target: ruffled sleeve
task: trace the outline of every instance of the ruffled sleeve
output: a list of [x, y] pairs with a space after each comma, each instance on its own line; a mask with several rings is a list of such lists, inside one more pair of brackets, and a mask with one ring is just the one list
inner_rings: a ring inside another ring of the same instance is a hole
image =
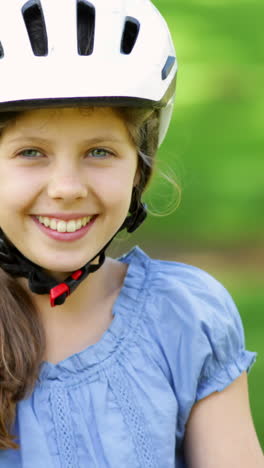
[[240, 316], [234, 303], [228, 292], [221, 286], [221, 294], [217, 301], [215, 298], [215, 306], [212, 310], [211, 319], [209, 324], [203, 323], [201, 329], [205, 343], [208, 349], [201, 371], [197, 389], [196, 400], [199, 400], [216, 391], [221, 391], [236, 379], [241, 373], [245, 371], [249, 372], [256, 359], [256, 353], [245, 350], [245, 342], [244, 331]]
[[197, 268], [179, 263], [163, 262], [153, 266], [150, 292], [151, 300], [148, 317], [151, 336], [156, 336], [160, 353], [156, 353], [158, 363], [169, 381], [177, 400], [178, 408], [178, 435], [182, 437], [191, 410], [195, 402], [217, 391], [221, 391], [233, 382], [243, 371], [249, 371], [256, 358], [256, 353], [245, 350], [245, 341], [243, 327], [239, 313], [230, 295], [220, 283], [205, 272]]

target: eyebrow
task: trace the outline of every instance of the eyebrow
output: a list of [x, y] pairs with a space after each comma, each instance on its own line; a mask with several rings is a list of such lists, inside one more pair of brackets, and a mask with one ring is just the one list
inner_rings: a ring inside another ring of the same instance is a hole
[[[91, 145], [100, 144], [103, 142], [110, 142], [114, 143], [123, 144], [125, 143], [124, 140], [116, 138], [110, 135], [101, 135], [103, 136], [93, 137], [88, 139], [82, 140], [82, 143]], [[53, 140], [47, 139], [40, 137], [32, 135], [22, 135], [20, 136], [12, 139], [7, 143], [15, 143], [24, 141], [37, 142], [46, 144], [50, 143], [49, 144], [53, 142]]]

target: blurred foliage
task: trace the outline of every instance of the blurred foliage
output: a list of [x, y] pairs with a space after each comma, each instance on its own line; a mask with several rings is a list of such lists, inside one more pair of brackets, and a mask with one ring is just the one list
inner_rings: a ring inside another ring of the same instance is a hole
[[[141, 231], [141, 237], [146, 238], [150, 232], [153, 240], [177, 241], [177, 245], [214, 245], [221, 246], [253, 243], [261, 243], [264, 225], [263, 209], [264, 199], [263, 179], [264, 117], [264, 63], [263, 30], [264, 4], [261, 0], [168, 0], [153, 0], [166, 19], [172, 32], [179, 62], [176, 100], [173, 120], [166, 140], [159, 152], [158, 167], [166, 171], [168, 166], [175, 173], [182, 188], [182, 201], [179, 208], [172, 215], [162, 218], [151, 217]], [[157, 175], [146, 195], [146, 201], [158, 211], [165, 211], [172, 195], [170, 187]]]

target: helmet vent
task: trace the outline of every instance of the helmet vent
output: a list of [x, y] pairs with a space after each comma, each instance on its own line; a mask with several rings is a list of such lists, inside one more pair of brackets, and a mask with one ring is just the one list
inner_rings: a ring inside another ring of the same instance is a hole
[[95, 8], [91, 4], [84, 0], [78, 0], [77, 5], [77, 26], [78, 48], [78, 53], [85, 56], [93, 54], [94, 45], [95, 25]]
[[37, 56], [46, 56], [48, 53], [48, 42], [45, 22], [40, 2], [37, 0], [29, 0], [22, 9], [22, 12], [27, 30], [33, 53]]
[[1, 60], [4, 56], [4, 50], [0, 41], [0, 58]]
[[162, 80], [165, 80], [169, 75], [176, 61], [176, 58], [172, 56], [169, 56], [162, 70]]
[[128, 55], [131, 53], [136, 43], [139, 33], [140, 28], [140, 24], [136, 19], [131, 17], [127, 17], [124, 28], [121, 44], [121, 53]]

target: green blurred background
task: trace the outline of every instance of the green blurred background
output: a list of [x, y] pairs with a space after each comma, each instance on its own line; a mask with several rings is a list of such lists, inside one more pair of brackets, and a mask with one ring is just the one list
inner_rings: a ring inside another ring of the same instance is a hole
[[[229, 289], [239, 308], [245, 328], [247, 348], [258, 352], [258, 359], [249, 376], [251, 405], [255, 424], [260, 441], [264, 450], [264, 405], [262, 396], [264, 380], [264, 297], [263, 280], [264, 259], [263, 246], [264, 224], [263, 208], [264, 202], [264, 90], [264, 57], [263, 36], [264, 0], [153, 0], [166, 18], [173, 34], [179, 63], [176, 104], [172, 123], [166, 140], [159, 153], [159, 167], [164, 171], [173, 170], [182, 189], [182, 200], [179, 208], [167, 217], [149, 216], [148, 221], [131, 239], [122, 239], [115, 248], [116, 254], [137, 243], [154, 257], [187, 262], [203, 268], [215, 276]], [[173, 199], [173, 193], [161, 177], [156, 176], [145, 198], [149, 206], [159, 212], [164, 212]]]

